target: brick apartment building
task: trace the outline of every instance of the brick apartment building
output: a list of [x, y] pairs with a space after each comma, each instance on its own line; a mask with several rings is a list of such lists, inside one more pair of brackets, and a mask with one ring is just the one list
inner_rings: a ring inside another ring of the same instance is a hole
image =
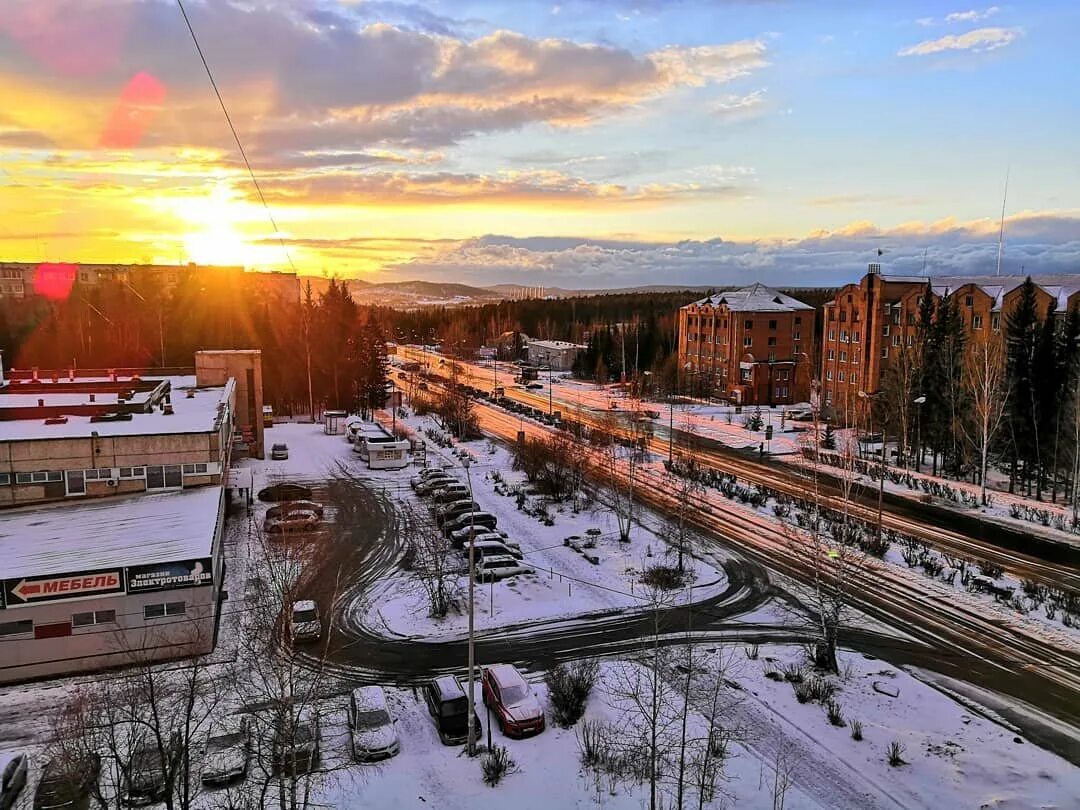
[[815, 312], [811, 306], [760, 283], [743, 288], [715, 294], [682, 307], [679, 312], [679, 365], [684, 385], [696, 390], [710, 390], [738, 404], [751, 405], [783, 405], [808, 401], [810, 394], [812, 371], [811, 365]]
[[[890, 362], [899, 362], [900, 354], [916, 344], [920, 306], [929, 284], [936, 303], [947, 297], [957, 301], [969, 341], [984, 339], [1003, 340], [1006, 318], [1019, 299], [1025, 278], [1021, 276], [936, 277], [884, 275], [879, 264], [871, 264], [867, 273], [859, 282], [843, 286], [823, 308], [823, 337], [820, 380], [822, 409], [826, 416], [844, 420], [856, 411], [860, 391], [871, 393], [878, 391]], [[1072, 276], [1048, 277], [1036, 279], [1037, 308], [1042, 318], [1052, 302], [1058, 312], [1066, 312], [1080, 302], [1080, 279]]]

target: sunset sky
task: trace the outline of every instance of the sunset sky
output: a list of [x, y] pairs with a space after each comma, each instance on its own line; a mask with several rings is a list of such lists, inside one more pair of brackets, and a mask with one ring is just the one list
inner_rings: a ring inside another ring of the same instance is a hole
[[885, 265], [895, 272], [960, 272], [994, 272], [1004, 179], [1009, 171], [1004, 270], [1013, 272], [1080, 272], [1079, 4], [1072, 0], [975, 5], [938, 2], [655, 0], [476, 1], [440, 0], [185, 0], [185, 5], [277, 225], [277, 235], [257, 196], [174, 0], [1, 0], [0, 28], [0, 260], [191, 261], [286, 269], [380, 280], [429, 279], [481, 284], [504, 282], [582, 288], [660, 283], [725, 284], [751, 280], [810, 285], [855, 278], [881, 248]]

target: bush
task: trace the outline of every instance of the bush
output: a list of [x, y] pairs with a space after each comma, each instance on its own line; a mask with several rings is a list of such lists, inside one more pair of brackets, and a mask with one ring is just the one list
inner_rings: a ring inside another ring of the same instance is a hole
[[804, 679], [804, 672], [803, 668], [795, 664], [789, 664], [784, 670], [784, 677], [788, 682], [795, 683], [802, 683]]
[[812, 678], [808, 682], [810, 696], [814, 700], [823, 703], [830, 701], [835, 692], [836, 688], [834, 684], [822, 678]]
[[889, 745], [887, 749], [887, 756], [889, 765], [895, 767], [905, 764], [903, 756], [905, 749], [904, 745], [898, 741], [894, 740]]
[[793, 683], [793, 688], [796, 699], [801, 704], [805, 704], [811, 700], [811, 687], [809, 683], [804, 681], [804, 682]]
[[981, 574], [992, 579], [999, 579], [1003, 574], [1003, 568], [999, 565], [989, 560], [981, 560], [978, 564]]
[[558, 664], [547, 672], [545, 678], [552, 707], [552, 719], [556, 725], [565, 728], [573, 726], [583, 715], [588, 698], [598, 678], [599, 666], [594, 659], [586, 659], [564, 664]]
[[507, 747], [497, 745], [481, 757], [481, 766], [484, 783], [494, 787], [507, 775], [516, 769], [516, 763], [510, 756]]
[[686, 571], [681, 571], [678, 567], [659, 564], [655, 564], [646, 568], [642, 576], [642, 584], [664, 590], [677, 590], [683, 587], [686, 581]]
[[863, 740], [862, 723], [857, 720], [849, 720], [849, 726], [851, 730], [851, 736], [854, 741], [859, 741]]
[[612, 731], [605, 723], [595, 720], [586, 720], [580, 724], [577, 736], [581, 758], [582, 765], [587, 768], [594, 767], [602, 761], [608, 752]]
[[757, 660], [759, 656], [759, 645], [753, 644], [754, 645], [744, 646], [744, 652], [747, 659], [752, 660]]
[[831, 724], [838, 727], [845, 725], [840, 705], [835, 701], [830, 699], [825, 705], [827, 716]]

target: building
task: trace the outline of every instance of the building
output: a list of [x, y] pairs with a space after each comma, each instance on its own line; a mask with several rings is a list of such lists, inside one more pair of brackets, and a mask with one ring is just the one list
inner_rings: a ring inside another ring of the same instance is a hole
[[579, 354], [587, 349], [587, 346], [570, 342], [557, 340], [532, 340], [528, 342], [527, 351], [528, 361], [537, 367], [548, 367], [554, 371], [570, 370]]
[[[820, 377], [822, 409], [826, 416], [847, 420], [858, 406], [859, 392], [873, 393], [880, 390], [890, 364], [902, 362], [904, 352], [915, 346], [918, 336], [920, 309], [928, 288], [936, 303], [947, 297], [957, 301], [969, 341], [979, 339], [1002, 340], [1007, 317], [1019, 298], [1025, 276], [905, 276], [882, 274], [880, 264], [869, 264], [868, 272], [859, 282], [846, 285], [823, 308], [823, 337]], [[1080, 303], [1080, 279], [1074, 276], [1054, 277], [1035, 278], [1037, 306], [1042, 318], [1052, 303], [1058, 312], [1065, 312]]]
[[197, 385], [204, 386], [226, 386], [229, 380], [235, 381], [235, 405], [234, 409], [235, 423], [251, 455], [261, 459], [264, 455], [263, 382], [261, 356], [261, 350], [206, 350], [195, 353], [195, 366]]
[[161, 659], [211, 651], [215, 642], [224, 567], [222, 549], [224, 502], [222, 486], [208, 486], [195, 489], [38, 507], [22, 507], [4, 512], [0, 525], [0, 556], [4, 561], [0, 592], [0, 683], [131, 664], [137, 660]]
[[815, 315], [813, 307], [759, 283], [737, 290], [718, 293], [683, 306], [679, 311], [678, 352], [682, 385], [693, 391], [715, 392], [739, 405], [784, 405], [809, 400], [812, 373], [811, 362]]

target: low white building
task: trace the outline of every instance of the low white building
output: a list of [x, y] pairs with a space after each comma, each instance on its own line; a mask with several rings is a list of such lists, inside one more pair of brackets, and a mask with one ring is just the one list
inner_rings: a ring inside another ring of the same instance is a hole
[[206, 652], [214, 648], [224, 567], [222, 547], [224, 503], [222, 486], [206, 486], [182, 491], [4, 510], [0, 528], [0, 560], [4, 560], [0, 583], [0, 682], [10, 682]]
[[566, 341], [552, 340], [533, 340], [528, 343], [528, 359], [530, 363], [540, 367], [545, 366], [549, 367], [554, 371], [562, 371], [571, 369], [578, 355], [587, 348], [587, 346]]

